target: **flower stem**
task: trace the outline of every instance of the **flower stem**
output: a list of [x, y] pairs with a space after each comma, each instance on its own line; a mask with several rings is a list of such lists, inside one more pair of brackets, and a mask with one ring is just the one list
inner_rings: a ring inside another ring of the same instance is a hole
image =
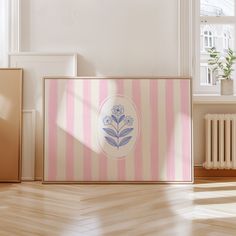
[[[118, 135], [119, 133], [119, 123], [117, 123], [117, 129]], [[117, 148], [119, 149], [119, 134], [117, 140], [118, 144], [118, 147]]]
[[125, 123], [118, 131], [118, 132], [123, 129], [126, 125]]
[[118, 131], [116, 127], [111, 123], [110, 125], [117, 131]]

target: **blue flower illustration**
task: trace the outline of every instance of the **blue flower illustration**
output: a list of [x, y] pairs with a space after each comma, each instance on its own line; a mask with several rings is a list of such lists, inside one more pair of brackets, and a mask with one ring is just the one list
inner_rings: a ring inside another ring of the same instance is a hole
[[110, 125], [112, 122], [112, 118], [109, 116], [105, 116], [107, 117], [104, 117], [103, 121], [104, 125]]
[[113, 105], [112, 112], [113, 114], [117, 116], [119, 116], [123, 114], [124, 112], [124, 107], [121, 105], [115, 105], [114, 107]]
[[124, 123], [129, 126], [132, 126], [134, 121], [134, 119], [132, 117], [128, 116], [124, 119]]
[[134, 128], [130, 126], [132, 126], [134, 122], [134, 119], [130, 116], [126, 116], [124, 113], [124, 106], [120, 105], [114, 105], [111, 111], [113, 115], [109, 116], [105, 116], [103, 119], [104, 126], [108, 126], [107, 127], [103, 129], [106, 134], [105, 138], [106, 142], [112, 146], [117, 148], [118, 149], [123, 146], [124, 146], [129, 143], [129, 142], [132, 138], [131, 134]]

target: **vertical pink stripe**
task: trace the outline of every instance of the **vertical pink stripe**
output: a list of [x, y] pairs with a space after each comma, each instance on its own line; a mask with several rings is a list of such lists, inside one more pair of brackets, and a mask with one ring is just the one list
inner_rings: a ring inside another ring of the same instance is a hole
[[191, 181], [191, 130], [191, 121], [190, 100], [190, 84], [189, 80], [181, 80], [180, 84], [181, 88], [181, 105], [182, 125], [182, 140], [183, 160], [183, 180], [186, 181]]
[[[48, 180], [52, 181], [56, 180], [56, 176], [57, 172], [56, 168], [57, 156], [57, 99], [58, 93], [57, 88], [58, 90], [57, 80], [49, 80], [49, 92], [48, 97], [49, 95], [48, 114], [48, 157], [49, 161], [48, 166]], [[46, 82], [48, 81], [47, 79]]]
[[167, 138], [167, 180], [170, 181], [174, 181], [175, 179], [175, 161], [174, 138], [174, 110], [173, 84], [173, 80], [169, 79], [170, 80], [166, 80], [166, 116], [167, 124], [166, 122]]
[[74, 180], [74, 167], [73, 169], [74, 163], [74, 140], [73, 136], [74, 130], [74, 92], [73, 87], [74, 89], [74, 80], [70, 79], [67, 81], [66, 98], [66, 126], [67, 130], [66, 145], [66, 177], [68, 181], [73, 180]]
[[[100, 181], [104, 181], [108, 180], [107, 177], [107, 158], [104, 153], [100, 153], [99, 158], [99, 179]], [[99, 83], [99, 101], [100, 107], [106, 98], [107, 98], [108, 94], [108, 80], [100, 80]]]
[[92, 180], [92, 176], [91, 169], [92, 169], [91, 164], [91, 108], [92, 110], [91, 103], [91, 82], [92, 81], [84, 79], [86, 80], [83, 80], [83, 91], [84, 95], [83, 97], [84, 101], [83, 106], [83, 129], [84, 145], [83, 149], [84, 167], [84, 181], [90, 181]]
[[150, 122], [151, 126], [151, 177], [153, 181], [157, 181], [158, 179], [158, 94], [157, 96], [158, 90], [158, 81], [156, 80], [150, 80], [150, 100], [151, 118]]
[[[118, 160], [118, 180], [121, 181], [125, 181], [126, 179], [126, 159], [124, 158], [125, 159]], [[117, 88], [117, 92], [119, 95], [123, 95], [124, 91], [124, 80], [118, 79], [120, 80], [116, 80]]]
[[[134, 154], [135, 162], [134, 160], [135, 170], [135, 180], [137, 181], [141, 181], [142, 179], [142, 139], [141, 141], [142, 134], [142, 130], [140, 127], [140, 133], [137, 139], [135, 147]], [[132, 80], [132, 88], [133, 100], [136, 106], [138, 115], [139, 117], [140, 124], [141, 124], [142, 119], [141, 100], [141, 90], [140, 86], [141, 80], [134, 79], [136, 80]]]

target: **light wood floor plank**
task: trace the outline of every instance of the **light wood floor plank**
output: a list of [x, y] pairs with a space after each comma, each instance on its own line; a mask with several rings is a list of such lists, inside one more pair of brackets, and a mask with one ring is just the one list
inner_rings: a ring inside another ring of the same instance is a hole
[[236, 179], [215, 178], [213, 179], [199, 179], [194, 185], [157, 185], [153, 184], [131, 185], [44, 185], [39, 182], [24, 182], [20, 184], [0, 184], [0, 236], [57, 235], [61, 236], [88, 235], [115, 235], [129, 236], [154, 235], [173, 235], [200, 236], [205, 235], [213, 236], [236, 235]]

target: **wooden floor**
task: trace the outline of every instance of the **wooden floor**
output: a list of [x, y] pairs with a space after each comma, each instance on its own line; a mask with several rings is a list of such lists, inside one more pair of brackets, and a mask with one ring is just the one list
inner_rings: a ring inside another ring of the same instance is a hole
[[146, 235], [189, 236], [194, 235], [199, 236], [206, 235], [213, 236], [236, 235], [236, 178], [229, 182], [205, 180], [198, 180], [196, 184], [192, 185], [43, 185], [39, 182], [27, 182], [19, 184], [0, 184], [0, 235], [8, 236], [33, 235], [58, 235], [62, 236], [79, 235], [114, 235], [131, 236]]

